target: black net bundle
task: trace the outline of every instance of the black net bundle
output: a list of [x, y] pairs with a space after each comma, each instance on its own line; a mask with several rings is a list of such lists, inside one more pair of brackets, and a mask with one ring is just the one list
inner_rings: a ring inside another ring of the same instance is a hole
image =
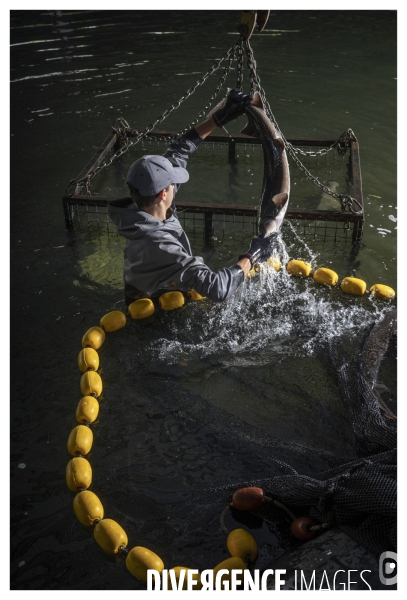
[[[327, 523], [331, 526], [339, 526], [342, 530], [376, 556], [387, 550], [396, 551], [397, 537], [397, 456], [396, 447], [397, 441], [396, 418], [386, 405], [382, 405], [377, 378], [389, 346], [394, 345], [395, 335], [396, 311], [389, 311], [381, 322], [375, 325], [366, 340], [359, 356], [347, 361], [345, 349], [340, 341], [336, 340], [326, 346], [327, 361], [334, 371], [348, 411], [355, 435], [358, 457], [321, 472], [315, 476], [303, 475], [287, 464], [276, 461], [289, 474], [243, 482], [235, 487], [258, 486], [264, 489], [266, 495], [283, 503], [298, 516], [307, 514], [319, 523]], [[253, 512], [258, 516], [271, 519], [276, 515], [275, 507], [270, 503]]]

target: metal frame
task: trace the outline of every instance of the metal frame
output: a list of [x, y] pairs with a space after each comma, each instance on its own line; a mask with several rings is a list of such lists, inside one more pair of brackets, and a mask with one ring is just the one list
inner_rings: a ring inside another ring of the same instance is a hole
[[[353, 195], [362, 207], [361, 214], [356, 214], [346, 211], [336, 211], [301, 209], [288, 207], [285, 218], [296, 220], [325, 221], [343, 222], [348, 229], [353, 223], [352, 238], [353, 243], [359, 243], [363, 237], [364, 217], [361, 171], [358, 140], [351, 142], [350, 153], [350, 175], [353, 186]], [[205, 240], [209, 241], [213, 232], [213, 215], [219, 214], [257, 217], [259, 206], [252, 206], [213, 204], [186, 202], [177, 202], [177, 208], [181, 211], [193, 213], [203, 213], [205, 222]], [[66, 225], [69, 230], [73, 228], [72, 206], [77, 205], [106, 207], [107, 203], [116, 198], [108, 197], [76, 194], [77, 186], [71, 183], [62, 199]], [[207, 142], [228, 144], [228, 159], [231, 164], [236, 164], [236, 144], [262, 144], [260, 139], [242, 134], [230, 136], [222, 134], [210, 134], [203, 143]], [[78, 176], [78, 180], [85, 177], [104, 160], [111, 149], [118, 146], [118, 135], [113, 131], [106, 139], [88, 163]], [[329, 147], [338, 140], [325, 140], [310, 138], [297, 138], [287, 140], [294, 146]], [[164, 131], [154, 131], [152, 135], [158, 139], [170, 136], [176, 137], [174, 132]]]

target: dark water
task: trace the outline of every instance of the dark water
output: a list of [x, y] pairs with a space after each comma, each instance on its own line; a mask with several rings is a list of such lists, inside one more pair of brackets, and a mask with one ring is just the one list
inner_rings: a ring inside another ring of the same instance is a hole
[[[107, 311], [122, 307], [122, 241], [111, 232], [79, 230], [72, 234], [65, 230], [61, 198], [68, 182], [77, 175], [106, 136], [116, 116], [124, 116], [132, 126], [142, 128], [152, 122], [214, 63], [236, 40], [237, 11], [167, 11], [11, 11], [11, 337], [11, 449], [12, 587], [16, 589], [143, 589], [121, 563], [109, 562], [74, 516], [64, 478], [67, 439], [79, 397], [79, 372], [75, 364], [83, 333]], [[292, 281], [286, 274], [263, 273], [223, 305], [189, 304], [182, 313], [160, 315], [155, 323], [145, 328], [131, 322], [123, 331], [110, 335], [101, 352], [105, 391], [91, 459], [95, 491], [104, 503], [106, 516], [116, 519], [129, 535], [130, 545], [145, 545], [161, 555], [167, 567], [183, 564], [204, 569], [228, 557], [217, 518], [227, 501], [225, 491], [207, 495], [205, 490], [274, 473], [273, 455], [286, 460], [310, 475], [329, 463], [327, 456], [351, 457], [355, 452], [351, 426], [324, 358], [324, 341], [345, 336], [349, 353], [354, 355], [368, 330], [389, 307], [367, 298], [344, 297], [339, 290], [317, 289], [311, 281]], [[359, 138], [366, 214], [363, 243], [357, 257], [350, 258], [352, 247], [329, 244], [319, 248], [286, 227], [288, 248], [281, 248], [281, 257], [296, 256], [336, 269], [341, 276], [356, 275], [371, 284], [381, 282], [396, 288], [396, 12], [386, 11], [279, 11], [271, 14], [266, 31], [251, 38], [259, 73], [270, 104], [285, 136], [335, 138], [350, 126]], [[256, 203], [260, 186], [259, 167], [250, 148], [231, 171], [223, 153], [206, 148], [191, 163], [191, 183], [180, 192], [179, 199]], [[193, 238], [194, 250], [214, 268], [233, 263], [249, 242], [250, 234], [216, 241], [210, 248]], [[216, 75], [162, 125], [176, 131], [194, 118], [216, 85]], [[127, 164], [151, 147], [146, 144], [95, 182], [98, 193], [120, 194]], [[257, 531], [262, 567], [288, 543], [283, 534], [263, 524]], [[317, 190], [311, 198], [299, 184], [292, 189], [292, 206], [324, 202]], [[391, 388], [394, 368], [385, 375]]]

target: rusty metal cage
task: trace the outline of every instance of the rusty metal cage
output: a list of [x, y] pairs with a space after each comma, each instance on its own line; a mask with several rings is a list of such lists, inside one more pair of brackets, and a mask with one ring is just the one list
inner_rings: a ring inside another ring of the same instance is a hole
[[[302, 163], [326, 185], [335, 184], [342, 192], [344, 187], [360, 204], [363, 209], [357, 214], [335, 207], [335, 200], [318, 192], [316, 187], [293, 162], [289, 160], [291, 172], [291, 199], [286, 215], [302, 237], [323, 242], [360, 242], [363, 234], [364, 220], [362, 185], [358, 140], [351, 142], [349, 150], [344, 145], [339, 152], [335, 149], [317, 156], [301, 156]], [[208, 243], [214, 235], [218, 238], [233, 233], [256, 235], [259, 206], [242, 203], [234, 204], [229, 201], [222, 203], [177, 201], [178, 216], [188, 235], [203, 236]], [[68, 188], [62, 199], [67, 228], [101, 228], [113, 231], [114, 227], [107, 216], [107, 204], [118, 195], [110, 197], [96, 192], [86, 196], [85, 190], [73, 183]], [[199, 147], [204, 149], [202, 160], [216, 160], [216, 153], [222, 153], [230, 165], [240, 164], [246, 161], [257, 165], [258, 179], [262, 180], [262, 149], [260, 140], [241, 134], [232, 136], [210, 134]], [[82, 179], [106, 159], [111, 152], [118, 149], [119, 143], [116, 133], [112, 132], [76, 179]], [[153, 138], [145, 138], [140, 146], [147, 153], [162, 154], [171, 136], [176, 137], [172, 131], [153, 131]], [[306, 151], [315, 152], [329, 148], [338, 140], [326, 139], [297, 138], [287, 140], [294, 146]], [[295, 206], [295, 200], [303, 206]], [[121, 177], [124, 185], [124, 173]]]

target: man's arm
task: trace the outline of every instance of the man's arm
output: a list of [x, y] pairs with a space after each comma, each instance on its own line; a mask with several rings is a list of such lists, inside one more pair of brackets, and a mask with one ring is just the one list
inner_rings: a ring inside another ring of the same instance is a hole
[[[179, 166], [185, 168], [187, 167], [187, 162], [190, 154], [194, 152], [202, 141], [217, 127], [212, 117], [210, 117], [195, 128], [191, 129], [183, 135], [171, 142], [170, 147], [163, 156], [168, 159], [175, 167]], [[175, 194], [178, 190], [180, 184], [175, 184]]]
[[[237, 264], [230, 267], [225, 267], [216, 272], [211, 270], [203, 261], [201, 257], [190, 256], [178, 241], [178, 244], [172, 236], [166, 237], [159, 236], [157, 241], [148, 253], [150, 261], [155, 254], [154, 265], [160, 264], [159, 274], [155, 269], [155, 276], [160, 278], [159, 287], [167, 286], [171, 289], [177, 289], [185, 291], [192, 289], [215, 302], [225, 300], [243, 283], [246, 273], [241, 265]], [[250, 260], [245, 257], [240, 262], [246, 261], [250, 264]]]
[[[173, 164], [174, 168], [181, 167], [185, 169], [187, 168], [187, 162], [189, 157], [197, 148], [204, 138], [198, 133], [197, 129], [193, 128], [187, 132], [171, 142], [168, 150], [164, 153], [164, 157], [168, 159]], [[174, 194], [176, 194], [181, 184], [174, 184]]]
[[245, 278], [247, 276], [252, 267], [249, 259], [247, 258], [243, 258], [237, 262], [237, 265], [243, 270]]
[[[200, 143], [215, 129], [223, 126], [243, 114], [245, 106], [250, 103], [251, 97], [244, 94], [238, 90], [235, 89], [230, 91], [225, 101], [221, 107], [214, 110], [208, 118], [195, 128], [193, 128], [177, 139], [171, 142], [170, 147], [164, 155], [168, 159], [173, 163], [174, 167], [180, 166], [185, 168], [190, 154], [195, 151]], [[176, 184], [174, 192], [178, 192], [179, 184]]]
[[196, 127], [195, 129], [202, 139], [205, 139], [213, 130], [217, 128], [217, 127], [211, 115], [206, 121], [205, 121]]
[[[216, 111], [203, 122], [183, 135], [171, 143], [171, 148], [163, 155], [167, 158], [176, 166], [186, 167], [189, 155], [196, 150], [199, 144], [219, 126], [222, 126], [231, 120], [233, 120], [243, 113], [242, 106], [250, 101], [249, 97], [244, 95], [236, 90], [232, 90], [228, 97], [224, 107]], [[252, 267], [251, 261], [247, 257], [243, 257], [236, 263], [242, 270], [246, 277]], [[180, 186], [176, 183], [174, 192], [176, 193]]]

